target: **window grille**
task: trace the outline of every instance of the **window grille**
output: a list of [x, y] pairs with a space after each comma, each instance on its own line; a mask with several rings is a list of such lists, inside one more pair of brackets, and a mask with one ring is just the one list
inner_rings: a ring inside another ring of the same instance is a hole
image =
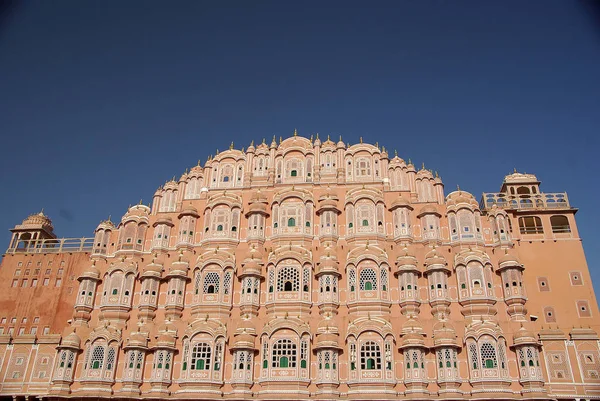
[[288, 339], [280, 339], [273, 344], [272, 363], [272, 367], [277, 368], [296, 368], [296, 344]]
[[298, 268], [293, 266], [285, 266], [279, 270], [278, 274], [277, 285], [277, 290], [281, 292], [282, 291], [294, 291], [294, 292], [299, 290], [299, 275]]
[[361, 346], [361, 369], [364, 370], [381, 369], [381, 353], [380, 348], [378, 344], [372, 341], [368, 341]]
[[220, 277], [218, 273], [216, 272], [209, 272], [205, 275], [203, 287], [203, 291], [205, 294], [218, 293], [219, 291], [219, 285]]
[[231, 272], [226, 272], [224, 276], [223, 286], [224, 294], [229, 294], [230, 290], [231, 280]]
[[365, 290], [377, 290], [377, 278], [376, 274], [374, 270], [370, 268], [366, 268], [361, 270], [360, 275], [360, 290], [364, 291]]
[[210, 370], [211, 356], [211, 346], [206, 343], [199, 343], [194, 346], [192, 350], [191, 363], [190, 369], [195, 370]]
[[94, 369], [101, 369], [103, 365], [104, 361], [104, 356], [105, 350], [104, 346], [95, 346], [93, 349], [91, 359], [91, 368]]
[[485, 342], [481, 346], [481, 362], [483, 367], [487, 369], [495, 368], [498, 366], [498, 362], [495, 347], [491, 343]]
[[350, 291], [355, 291], [356, 283], [356, 274], [354, 269], [352, 268], [350, 268], [348, 272], [348, 279], [349, 283]]
[[470, 345], [469, 343], [469, 351], [471, 359], [471, 365], [473, 369], [479, 369], [479, 358], [477, 349], [477, 345], [475, 343], [471, 343]]

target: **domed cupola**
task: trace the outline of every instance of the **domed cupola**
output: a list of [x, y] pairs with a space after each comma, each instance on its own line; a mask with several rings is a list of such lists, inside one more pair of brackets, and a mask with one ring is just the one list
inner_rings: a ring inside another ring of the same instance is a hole
[[523, 272], [525, 268], [516, 255], [510, 254], [505, 248], [505, 253], [498, 261], [498, 268], [496, 271], [502, 278], [504, 298], [508, 307], [507, 311], [512, 320], [522, 321], [526, 320], [526, 311], [525, 304], [527, 299], [525, 289], [523, 286]]
[[428, 348], [425, 344], [425, 335], [422, 327], [415, 318], [409, 315], [409, 319], [405, 322], [401, 331], [401, 341], [399, 349], [403, 354], [404, 358], [404, 383], [407, 388], [407, 392], [414, 393], [424, 393], [428, 383], [425, 368], [425, 355]]
[[481, 226], [481, 216], [478, 203], [470, 193], [459, 190], [451, 193], [446, 197], [447, 213], [450, 231], [451, 242], [458, 241], [462, 244], [467, 243], [472, 243], [483, 244], [483, 238]]
[[419, 295], [418, 280], [421, 275], [421, 272], [418, 266], [417, 258], [405, 247], [397, 258], [395, 274], [398, 278], [399, 282], [401, 314], [406, 315], [419, 315], [421, 300]]
[[[36, 247], [39, 248], [44, 247], [44, 240], [49, 239], [55, 239], [56, 237], [53, 231], [54, 227], [50, 218], [44, 214], [43, 210], [38, 213], [30, 215], [19, 224], [10, 230], [13, 233], [9, 249], [20, 249]], [[51, 246], [55, 246], [54, 241]]]

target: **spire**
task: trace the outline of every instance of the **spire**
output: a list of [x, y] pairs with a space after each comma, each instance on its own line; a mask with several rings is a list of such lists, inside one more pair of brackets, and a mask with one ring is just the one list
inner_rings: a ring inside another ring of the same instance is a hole
[[358, 139], [360, 140], [360, 144], [364, 143], [363, 142], [363, 140], [362, 136]]
[[426, 169], [425, 168], [424, 161], [422, 164], [422, 170]]
[[229, 150], [233, 150], [234, 146], [234, 142], [232, 141], [230, 145]]
[[297, 137], [298, 133], [297, 135], [297, 129], [294, 129], [294, 133], [293, 136], [296, 137]]
[[397, 150], [394, 150], [394, 153], [395, 157], [399, 157], [398, 156]]
[[[254, 146], [254, 140], [252, 140], [250, 146]], [[264, 141], [263, 140], [263, 142], [264, 142]]]

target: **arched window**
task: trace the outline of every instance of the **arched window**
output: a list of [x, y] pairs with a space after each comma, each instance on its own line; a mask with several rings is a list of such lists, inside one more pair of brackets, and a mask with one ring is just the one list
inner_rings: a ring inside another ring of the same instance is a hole
[[369, 221], [367, 219], [363, 219], [362, 222], [362, 226], [369, 226]]
[[540, 218], [536, 216], [528, 216], [526, 217], [520, 217], [518, 221], [519, 221], [520, 234], [543, 234], [543, 229], [542, 222]]
[[291, 266], [285, 266], [279, 270], [277, 280], [277, 290], [281, 292], [282, 291], [298, 291], [300, 287], [299, 272], [297, 267]]
[[361, 346], [360, 356], [361, 366], [361, 370], [366, 370], [381, 369], [381, 353], [379, 345], [375, 342], [372, 341], [368, 341]]
[[223, 231], [223, 225], [220, 225], [220, 223], [217, 227], [217, 231]]
[[97, 369], [101, 369], [103, 365], [104, 360], [105, 348], [104, 346], [95, 346], [92, 351], [90, 364], [91, 368], [95, 370]]
[[288, 227], [295, 227], [296, 224], [295, 219], [296, 218], [289, 218], [287, 223]]
[[295, 368], [297, 359], [297, 348], [295, 343], [289, 339], [281, 339], [276, 341], [273, 345], [272, 360], [272, 368]]
[[297, 175], [297, 170], [291, 170], [290, 175], [292, 177], [296, 177]]
[[377, 276], [374, 270], [370, 268], [365, 268], [360, 271], [359, 283], [360, 285], [360, 290], [364, 291], [377, 290]]
[[211, 294], [219, 292], [219, 288], [220, 276], [217, 272], [207, 272], [204, 278], [204, 283], [203, 287], [205, 295], [206, 294]]
[[191, 363], [190, 370], [209, 370], [211, 365], [211, 346], [206, 343], [198, 343], [193, 347]]
[[482, 366], [487, 369], [497, 368], [498, 367], [496, 350], [495, 346], [488, 342], [484, 342], [481, 346], [481, 352]]
[[558, 215], [554, 216], [551, 216], [550, 219], [552, 230], [553, 233], [567, 233], [571, 232], [569, 222], [567, 217], [562, 215]]

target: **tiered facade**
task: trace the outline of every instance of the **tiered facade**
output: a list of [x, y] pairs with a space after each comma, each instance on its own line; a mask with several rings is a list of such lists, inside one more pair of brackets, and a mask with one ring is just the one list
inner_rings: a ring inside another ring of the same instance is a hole
[[183, 399], [441, 399], [600, 399], [599, 313], [575, 221], [575, 211], [564, 193], [543, 194], [535, 175], [516, 173], [506, 176], [499, 193], [484, 194], [481, 203], [460, 189], [445, 195], [441, 179], [424, 168], [420, 170], [376, 145], [294, 137], [220, 153], [156, 190], [151, 204], [131, 206], [119, 222], [102, 221], [92, 239], [56, 239], [50, 219], [42, 213], [32, 215], [12, 229], [13, 236], [0, 268], [0, 396], [59, 398], [97, 397]]

